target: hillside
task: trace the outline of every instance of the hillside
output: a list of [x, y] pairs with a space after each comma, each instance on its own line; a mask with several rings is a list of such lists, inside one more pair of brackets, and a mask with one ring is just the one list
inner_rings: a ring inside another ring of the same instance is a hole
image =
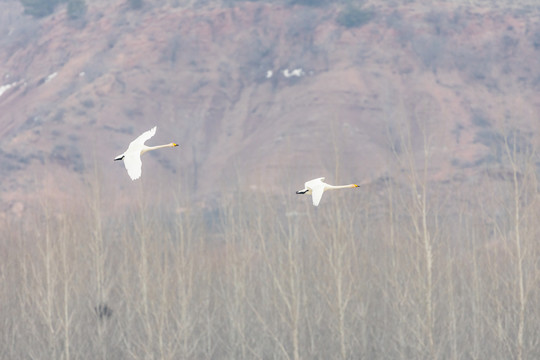
[[[540, 12], [536, 1], [461, 0], [440, 2], [417, 0], [368, 1], [324, 0], [144, 0], [141, 8], [133, 9], [138, 0], [89, 1], [85, 15], [74, 19], [67, 7], [82, 0], [59, 1], [52, 14], [36, 19], [24, 14], [18, 0], [0, 0], [0, 225], [0, 310], [0, 359], [458, 359], [540, 359], [540, 210], [538, 173]], [[149, 146], [175, 141], [181, 146], [144, 154], [142, 179], [132, 182], [121, 163], [112, 161], [136, 136], [156, 125], [158, 129]], [[305, 181], [322, 175], [332, 184], [359, 183], [363, 186], [326, 193], [316, 208], [308, 195], [295, 195]]]
[[[234, 2], [234, 6], [209, 4], [194, 6], [148, 5], [132, 11], [124, 1], [90, 4], [84, 21], [68, 20], [65, 8], [59, 7], [53, 15], [37, 20], [22, 14], [22, 8], [16, 1], [4, 1], [7, 11], [2, 15], [0, 46], [0, 165], [3, 177], [0, 189], [3, 211], [20, 213], [25, 206], [45, 197], [69, 201], [94, 179], [103, 179], [102, 191], [115, 206], [129, 201], [134, 189], [158, 187], [165, 197], [169, 189], [177, 189], [196, 200], [211, 200], [239, 187], [279, 194], [293, 192], [309, 179], [325, 175], [330, 182], [367, 182], [383, 176], [398, 177], [395, 155], [412, 154], [419, 168], [423, 165], [424, 149], [429, 148], [429, 177], [436, 181], [467, 181], [487, 171], [505, 173], [504, 139], [510, 135], [524, 152], [539, 141], [540, 17], [534, 7], [493, 8], [444, 2], [435, 6], [414, 2], [364, 6], [375, 14], [372, 20], [358, 28], [345, 28], [336, 22], [339, 13], [348, 9], [338, 4], [320, 7], [254, 2]], [[150, 145], [176, 141], [181, 147], [145, 156], [142, 185], [129, 180], [122, 165], [112, 161], [134, 137], [157, 124], [158, 130]]]

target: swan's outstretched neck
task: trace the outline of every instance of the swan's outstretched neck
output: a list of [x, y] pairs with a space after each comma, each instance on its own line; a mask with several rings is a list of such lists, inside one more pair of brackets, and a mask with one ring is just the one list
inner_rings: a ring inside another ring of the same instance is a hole
[[174, 143], [169, 143], [169, 144], [154, 146], [146, 146], [141, 150], [141, 154], [143, 154], [146, 152], [153, 150], [169, 147], [174, 147], [179, 146], [178, 144]]
[[347, 185], [342, 185], [338, 186], [328, 185], [327, 188], [328, 190], [335, 189], [353, 188], [359, 187], [359, 185], [355, 184], [349, 184]]

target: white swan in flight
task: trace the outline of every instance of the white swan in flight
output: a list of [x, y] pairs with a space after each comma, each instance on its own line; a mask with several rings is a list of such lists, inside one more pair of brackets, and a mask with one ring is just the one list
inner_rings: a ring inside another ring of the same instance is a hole
[[330, 185], [322, 181], [326, 178], [322, 177], [315, 179], [311, 180], [305, 183], [305, 188], [296, 192], [296, 194], [312, 194], [313, 205], [318, 206], [323, 195], [324, 191], [329, 190], [347, 188], [355, 188], [360, 186], [355, 184], [336, 186]]
[[123, 160], [127, 172], [133, 181], [141, 177], [142, 167], [141, 155], [149, 151], [167, 147], [175, 147], [179, 145], [175, 143], [171, 143], [163, 145], [149, 147], [144, 144], [147, 140], [154, 136], [156, 132], [156, 125], [150, 130], [146, 131], [130, 143], [127, 150], [122, 154], [114, 158], [114, 160]]

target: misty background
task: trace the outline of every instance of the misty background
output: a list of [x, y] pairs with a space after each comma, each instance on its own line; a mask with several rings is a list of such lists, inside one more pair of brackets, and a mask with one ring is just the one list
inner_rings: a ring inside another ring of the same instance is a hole
[[[0, 274], [0, 358], [103, 359], [535, 359], [540, 357], [540, 266], [538, 182], [540, 9], [535, 1], [424, 1], [286, 0], [280, 1], [0, 0], [0, 221], [2, 228]], [[157, 124], [157, 133], [146, 145], [176, 142], [181, 146], [145, 155], [141, 179], [132, 182], [121, 163], [112, 161], [137, 136]], [[361, 188], [325, 193], [319, 207], [312, 207], [310, 197], [295, 195], [307, 180], [323, 176], [332, 184], [360, 183]]]

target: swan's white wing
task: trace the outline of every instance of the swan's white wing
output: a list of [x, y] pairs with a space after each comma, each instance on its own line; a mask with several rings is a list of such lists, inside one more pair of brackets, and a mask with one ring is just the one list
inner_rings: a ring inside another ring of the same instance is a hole
[[136, 180], [136, 179], [140, 178], [142, 171], [142, 162], [140, 157], [140, 153], [136, 152], [132, 152], [130, 153], [126, 153], [126, 154], [123, 159], [128, 174], [132, 180]]
[[324, 187], [320, 186], [319, 187], [313, 188], [312, 189], [312, 196], [313, 204], [314, 206], [318, 206], [320, 202], [324, 191]]
[[154, 126], [153, 128], [145, 132], [138, 137], [129, 144], [128, 150], [135, 149], [139, 151], [147, 140], [148, 140], [155, 135], [157, 126]]
[[304, 184], [307, 189], [311, 189], [313, 204], [314, 206], [318, 206], [322, 197], [326, 184], [322, 181], [326, 178], [322, 177], [321, 178], [317, 178], [309, 181]]
[[319, 178], [315, 179], [309, 181], [305, 183], [305, 188], [312, 189], [316, 188], [317, 187], [322, 185], [320, 184], [323, 184], [324, 177]]

